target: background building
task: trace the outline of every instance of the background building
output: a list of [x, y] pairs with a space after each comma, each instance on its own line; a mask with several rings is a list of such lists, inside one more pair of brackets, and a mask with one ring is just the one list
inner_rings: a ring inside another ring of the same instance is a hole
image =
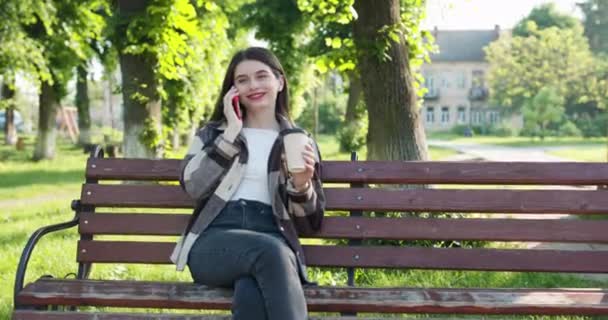
[[[489, 105], [489, 98], [490, 92], [486, 78], [490, 66], [485, 58], [484, 48], [507, 31], [501, 31], [497, 25], [493, 30], [439, 30], [435, 28], [433, 32], [439, 52], [431, 55], [431, 63], [422, 65], [421, 70], [425, 80], [425, 87], [429, 90], [426, 94], [422, 112], [426, 129], [431, 131], [448, 130], [457, 125], [466, 125], [478, 127], [485, 127], [496, 125], [503, 121], [499, 107]], [[514, 117], [510, 125], [521, 127], [521, 117]]]

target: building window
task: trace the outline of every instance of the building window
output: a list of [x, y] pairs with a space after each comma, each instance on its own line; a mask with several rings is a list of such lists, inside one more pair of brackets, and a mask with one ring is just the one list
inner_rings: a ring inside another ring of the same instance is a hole
[[463, 106], [458, 106], [457, 113], [458, 124], [462, 124], [466, 123], [466, 108]]
[[473, 125], [474, 124], [481, 124], [482, 122], [482, 112], [478, 110], [474, 110], [476, 111], [472, 111], [471, 116]]
[[444, 88], [450, 88], [451, 72], [447, 71], [446, 71], [441, 74], [441, 87]]
[[429, 105], [426, 109], [426, 122], [430, 124], [433, 123], [434, 123], [435, 119], [434, 111], [434, 107], [430, 106]]
[[459, 89], [465, 89], [466, 85], [466, 75], [464, 71], [460, 71], [457, 73], [456, 84]]
[[449, 107], [445, 106], [441, 108], [441, 122], [442, 124], [446, 124], [449, 123], [450, 118], [449, 115]]
[[489, 119], [490, 123], [494, 124], [498, 122], [499, 122], [499, 117], [500, 119], [499, 112], [497, 111], [491, 111], [489, 114]]
[[434, 74], [429, 72], [424, 74], [425, 83], [425, 87], [430, 91], [428, 92], [434, 92], [435, 88], [436, 88], [435, 83], [435, 79]]

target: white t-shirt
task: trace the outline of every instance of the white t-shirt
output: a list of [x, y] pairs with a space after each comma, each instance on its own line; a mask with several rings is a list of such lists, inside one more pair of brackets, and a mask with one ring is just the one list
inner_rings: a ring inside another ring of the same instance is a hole
[[278, 136], [278, 132], [270, 129], [245, 128], [241, 129], [247, 141], [247, 147], [249, 155], [244, 177], [241, 183], [230, 200], [237, 200], [242, 199], [259, 201], [271, 205], [271, 199], [268, 188], [268, 161], [272, 146]]

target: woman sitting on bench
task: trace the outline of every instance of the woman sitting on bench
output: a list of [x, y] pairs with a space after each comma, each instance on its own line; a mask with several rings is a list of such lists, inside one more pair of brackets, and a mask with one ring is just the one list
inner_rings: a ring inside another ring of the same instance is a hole
[[179, 271], [187, 264], [195, 282], [211, 286], [235, 288], [232, 312], [234, 319], [259, 319], [282, 320], [307, 319], [307, 308], [302, 286], [307, 283], [304, 255], [297, 233], [310, 233], [320, 228], [324, 212], [325, 200], [320, 179], [320, 154], [316, 144], [305, 131], [294, 126], [289, 117], [288, 86], [284, 71], [277, 58], [268, 49], [253, 47], [236, 53], [229, 64], [211, 121], [198, 132], [182, 164], [180, 183], [187, 193], [196, 200], [197, 206], [171, 257]]

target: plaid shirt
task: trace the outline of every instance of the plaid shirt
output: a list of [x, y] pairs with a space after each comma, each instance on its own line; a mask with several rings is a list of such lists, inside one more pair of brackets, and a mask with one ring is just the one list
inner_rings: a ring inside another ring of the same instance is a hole
[[[248, 159], [247, 141], [241, 132], [233, 143], [225, 140], [223, 134], [226, 129], [226, 123], [212, 122], [200, 129], [182, 162], [180, 180], [181, 187], [195, 200], [197, 205], [189, 222], [171, 256], [171, 260], [176, 264], [177, 270], [182, 271], [186, 265], [189, 251], [199, 236], [211, 223], [224, 207], [237, 189], [244, 175]], [[307, 189], [298, 193], [288, 182], [288, 176], [284, 159], [283, 138], [285, 134], [296, 131], [304, 133], [304, 130], [294, 127], [290, 121], [279, 116], [280, 132], [271, 150], [268, 161], [268, 183], [274, 216], [280, 231], [297, 257], [300, 275], [304, 282], [308, 282], [306, 274], [304, 253], [297, 234], [310, 234], [320, 229], [325, 207], [325, 199], [320, 178], [320, 168], [321, 157], [316, 144], [317, 156], [313, 178]]]

